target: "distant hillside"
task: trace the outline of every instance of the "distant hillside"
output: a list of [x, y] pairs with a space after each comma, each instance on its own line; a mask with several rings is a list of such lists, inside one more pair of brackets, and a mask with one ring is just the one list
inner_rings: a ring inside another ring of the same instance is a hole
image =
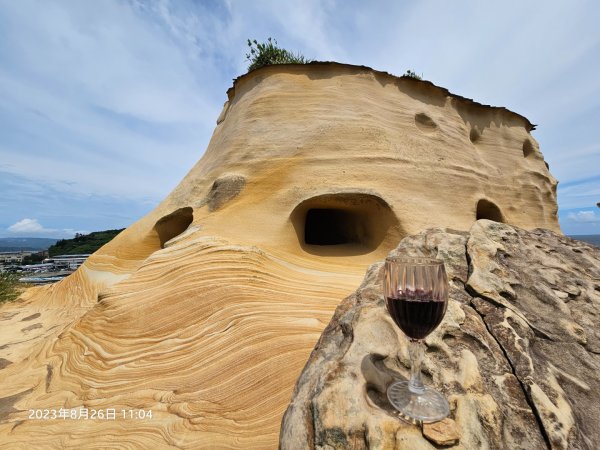
[[58, 241], [58, 239], [50, 238], [22, 238], [0, 238], [0, 252], [17, 251], [39, 251], [47, 249]]
[[124, 229], [118, 229], [116, 230], [108, 230], [95, 232], [85, 235], [81, 235], [77, 234], [75, 238], [59, 240], [56, 244], [51, 246], [48, 250], [50, 256], [74, 254], [89, 254], [93, 253], [120, 233]]

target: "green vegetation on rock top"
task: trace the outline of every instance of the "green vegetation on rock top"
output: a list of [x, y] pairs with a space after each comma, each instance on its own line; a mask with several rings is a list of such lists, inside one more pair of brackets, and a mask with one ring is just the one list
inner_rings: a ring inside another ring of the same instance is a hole
[[422, 74], [420, 75], [417, 74], [413, 71], [409, 69], [409, 71], [408, 69], [404, 75], [406, 77], [408, 77], [413, 78], [419, 80], [423, 80], [423, 76]]
[[269, 37], [266, 42], [260, 43], [255, 40], [248, 39], [247, 44], [250, 49], [250, 53], [246, 54], [246, 58], [250, 63], [248, 71], [254, 70], [264, 66], [278, 64], [305, 64], [311, 61], [300, 54], [295, 54], [285, 49], [278, 47], [277, 41]]

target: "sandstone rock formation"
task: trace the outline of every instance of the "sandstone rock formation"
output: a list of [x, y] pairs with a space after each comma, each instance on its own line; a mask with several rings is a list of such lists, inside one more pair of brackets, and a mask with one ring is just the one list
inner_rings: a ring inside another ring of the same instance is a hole
[[406, 379], [409, 375], [407, 340], [388, 315], [382, 295], [382, 262], [372, 265], [359, 289], [341, 303], [317, 344], [296, 386], [292, 401], [283, 419], [280, 440], [282, 449], [318, 448], [338, 449], [355, 448], [426, 449], [436, 448], [431, 442], [466, 449], [600, 449], [600, 288], [600, 249], [544, 230], [527, 231], [483, 219], [477, 222], [468, 233], [447, 229], [431, 229], [403, 240], [394, 253], [434, 257], [445, 260], [451, 282], [450, 300], [446, 316], [439, 328], [426, 338], [424, 373], [428, 382], [446, 395], [451, 405], [451, 418], [444, 423], [423, 428], [401, 421], [388, 403], [385, 392], [392, 379]]
[[[228, 447], [261, 448], [277, 446], [280, 422], [296, 380], [313, 347], [340, 300], [355, 290], [369, 264], [384, 257], [404, 237], [435, 225], [467, 230], [477, 218], [488, 218], [528, 228], [543, 227], [558, 231], [555, 181], [549, 173], [526, 118], [505, 109], [481, 105], [423, 81], [401, 78], [362, 67], [322, 63], [302, 66], [274, 66], [260, 69], [236, 79], [205, 154], [179, 185], [155, 210], [134, 224], [93, 255], [75, 274], [55, 285], [30, 290], [16, 303], [0, 308], [0, 439], [12, 448], [105, 445], [196, 448]], [[152, 419], [89, 420], [31, 420], [29, 410], [62, 408], [153, 410]]]

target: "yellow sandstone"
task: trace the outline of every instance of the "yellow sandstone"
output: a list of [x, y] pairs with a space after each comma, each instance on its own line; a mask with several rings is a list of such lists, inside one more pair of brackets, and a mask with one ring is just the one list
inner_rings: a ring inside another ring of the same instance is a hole
[[[556, 185], [530, 132], [534, 127], [526, 118], [505, 109], [481, 105], [424, 81], [394, 76], [363, 67], [329, 63], [264, 67], [236, 79], [205, 154], [161, 205], [90, 257], [81, 269], [60, 283], [28, 290], [20, 301], [0, 308], [0, 440], [11, 448], [82, 448], [92, 445], [126, 448], [276, 448], [282, 415], [289, 402], [296, 379], [339, 302], [358, 287], [369, 264], [384, 257], [403, 237], [437, 225], [467, 231], [477, 218], [486, 218], [526, 228], [542, 227], [558, 231]], [[63, 409], [116, 410], [116, 419], [32, 419], [31, 411]], [[152, 418], [131, 417], [131, 410], [152, 411]]]

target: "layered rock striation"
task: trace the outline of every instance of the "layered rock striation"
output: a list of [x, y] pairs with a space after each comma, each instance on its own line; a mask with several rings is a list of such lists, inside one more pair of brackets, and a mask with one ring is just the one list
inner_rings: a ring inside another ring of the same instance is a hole
[[282, 449], [319, 448], [337, 449], [356, 448], [431, 449], [443, 444], [446, 448], [487, 449], [595, 449], [600, 447], [600, 328], [600, 249], [544, 230], [528, 231], [482, 219], [467, 232], [445, 229], [431, 229], [405, 239], [392, 253], [443, 259], [448, 270], [451, 288], [447, 314], [440, 326], [425, 339], [424, 375], [426, 382], [445, 394], [451, 406], [451, 418], [437, 425], [415, 426], [400, 419], [386, 397], [387, 386], [395, 379], [408, 379], [410, 372], [407, 339], [388, 316], [382, 294], [382, 261], [372, 265], [359, 289], [341, 303], [321, 337], [300, 377], [282, 423], [280, 442]]
[[[555, 182], [547, 169], [527, 119], [505, 109], [481, 105], [423, 81], [396, 77], [364, 67], [322, 63], [298, 66], [269, 66], [236, 79], [205, 153], [174, 191], [155, 209], [89, 258], [76, 273], [55, 285], [29, 290], [18, 302], [0, 308], [0, 438], [12, 448], [102, 445], [123, 447], [226, 448], [265, 448], [277, 446], [280, 422], [301, 369], [340, 300], [355, 290], [368, 266], [391, 251], [403, 237], [429, 227], [446, 226], [467, 231], [477, 218], [493, 219], [526, 228], [543, 227], [558, 231]], [[153, 411], [153, 418], [109, 420], [35, 420], [29, 418], [30, 410], [84, 408]]]

